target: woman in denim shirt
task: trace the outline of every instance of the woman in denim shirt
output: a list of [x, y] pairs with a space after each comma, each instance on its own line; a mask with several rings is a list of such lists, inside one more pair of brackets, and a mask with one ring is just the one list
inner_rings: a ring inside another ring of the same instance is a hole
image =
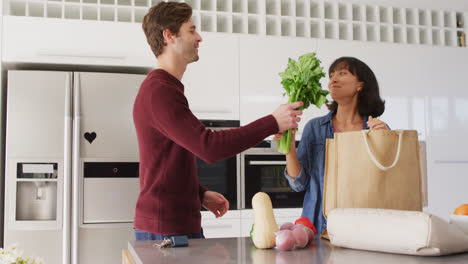
[[[389, 129], [385, 123], [376, 118], [384, 112], [384, 101], [380, 98], [378, 84], [375, 76], [371, 69], [363, 62], [353, 57], [341, 57], [334, 61], [329, 69], [329, 79], [328, 87], [333, 101], [327, 105], [330, 111], [327, 115], [310, 120], [306, 125], [299, 145], [296, 152], [295, 144], [291, 144], [290, 152], [286, 156], [287, 163], [285, 175], [291, 187], [296, 191], [307, 191], [304, 198], [302, 215], [312, 221], [320, 235], [326, 228], [326, 220], [323, 215], [323, 194], [325, 163], [326, 139], [334, 137], [334, 133], [339, 132], [358, 131], [364, 129]], [[282, 135], [277, 134], [274, 139], [279, 140]], [[293, 142], [295, 140], [293, 131]]]

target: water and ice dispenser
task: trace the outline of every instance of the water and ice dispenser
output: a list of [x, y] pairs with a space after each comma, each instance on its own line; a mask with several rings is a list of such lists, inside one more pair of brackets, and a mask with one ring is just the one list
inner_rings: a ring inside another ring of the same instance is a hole
[[57, 163], [17, 163], [17, 173], [16, 210], [16, 221], [51, 220], [56, 220], [57, 216]]

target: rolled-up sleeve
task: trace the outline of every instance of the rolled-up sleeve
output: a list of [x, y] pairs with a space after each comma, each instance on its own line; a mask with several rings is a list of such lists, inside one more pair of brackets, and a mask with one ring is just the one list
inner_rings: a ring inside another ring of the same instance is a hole
[[305, 190], [308, 183], [308, 179], [305, 172], [304, 171], [302, 165], [301, 168], [300, 173], [296, 176], [298, 177], [293, 178], [287, 174], [287, 170], [286, 168], [284, 173], [287, 180], [288, 180], [289, 184], [294, 191], [298, 192], [303, 191]]
[[308, 163], [307, 154], [308, 150], [307, 147], [312, 136], [311, 121], [305, 127], [300, 143], [297, 149], [297, 155], [301, 168], [300, 173], [294, 178], [288, 175], [287, 168], [285, 168], [284, 176], [288, 180], [289, 184], [294, 191], [298, 192], [306, 190], [308, 188], [310, 177], [307, 173], [307, 169], [309, 165]]

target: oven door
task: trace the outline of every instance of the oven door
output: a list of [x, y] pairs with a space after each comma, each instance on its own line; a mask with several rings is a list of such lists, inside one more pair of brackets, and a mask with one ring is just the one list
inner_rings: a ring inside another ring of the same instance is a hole
[[244, 204], [246, 209], [251, 209], [252, 207], [251, 201], [254, 195], [258, 192], [264, 192], [268, 194], [272, 201], [273, 208], [301, 208], [304, 198], [305, 192], [296, 192], [290, 187], [288, 182], [284, 175], [284, 172], [286, 164], [285, 156], [280, 154], [272, 155], [244, 155], [244, 189]]
[[238, 188], [238, 179], [240, 179], [239, 173], [240, 163], [240, 155], [237, 155], [230, 158], [211, 164], [205, 162], [197, 157], [197, 169], [199, 182], [209, 190], [221, 193], [229, 202], [229, 210], [235, 210], [239, 208], [238, 200], [237, 198], [240, 191]]

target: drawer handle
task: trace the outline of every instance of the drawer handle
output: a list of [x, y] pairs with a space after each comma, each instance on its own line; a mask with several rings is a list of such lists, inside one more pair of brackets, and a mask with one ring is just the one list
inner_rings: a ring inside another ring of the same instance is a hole
[[286, 161], [251, 161], [250, 160], [249, 165], [254, 165], [252, 166], [259, 165], [286, 165]]

